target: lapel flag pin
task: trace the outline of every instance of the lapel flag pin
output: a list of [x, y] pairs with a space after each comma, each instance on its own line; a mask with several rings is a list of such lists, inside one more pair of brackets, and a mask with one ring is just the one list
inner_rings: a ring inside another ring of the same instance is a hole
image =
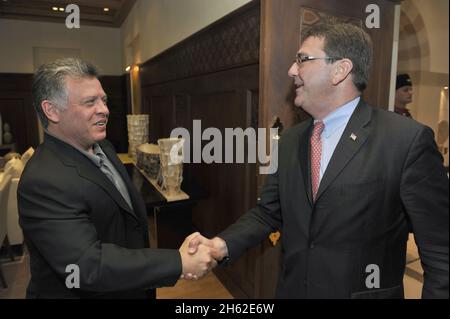
[[350, 138], [354, 141], [356, 141], [357, 137], [353, 132], [350, 136]]

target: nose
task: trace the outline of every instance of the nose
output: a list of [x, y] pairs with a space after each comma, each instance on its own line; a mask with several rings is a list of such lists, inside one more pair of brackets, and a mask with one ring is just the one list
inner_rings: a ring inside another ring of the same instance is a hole
[[294, 62], [288, 71], [288, 75], [291, 77], [299, 76], [298, 75], [298, 68], [297, 63]]
[[106, 104], [103, 100], [99, 99], [99, 103], [97, 103], [97, 114], [104, 114], [107, 118], [109, 115], [109, 110], [107, 106], [107, 102]]

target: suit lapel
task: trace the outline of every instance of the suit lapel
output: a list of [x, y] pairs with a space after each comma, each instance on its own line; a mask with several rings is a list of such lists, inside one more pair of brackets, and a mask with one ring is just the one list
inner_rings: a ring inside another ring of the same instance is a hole
[[311, 119], [308, 127], [300, 137], [299, 145], [299, 152], [300, 166], [302, 171], [305, 188], [310, 206], [312, 207], [312, 189], [311, 185], [310, 152], [310, 144], [309, 142], [312, 129], [313, 119]]
[[122, 209], [135, 218], [137, 218], [133, 211], [126, 202], [123, 197], [117, 189], [104, 173], [90, 161], [87, 157], [70, 145], [51, 136], [46, 134], [46, 141], [47, 146], [54, 150], [56, 154], [60, 157], [64, 164], [76, 168], [80, 177], [88, 180], [101, 187]]
[[294, 212], [296, 218], [301, 231], [307, 236], [309, 236], [309, 228], [312, 215], [312, 201], [310, 177], [309, 150], [309, 136], [311, 132], [311, 121], [305, 124], [295, 140], [296, 144], [292, 146], [293, 152], [288, 154], [292, 157], [288, 162], [288, 182], [287, 186], [292, 194], [292, 199], [289, 200], [287, 204], [288, 210]]
[[316, 202], [320, 200], [320, 196], [324, 193], [331, 184], [365, 143], [369, 134], [369, 130], [366, 126], [370, 122], [371, 114], [371, 110], [361, 99], [354, 113], [351, 117], [345, 129], [341, 138], [338, 143], [319, 186]]
[[100, 143], [102, 149], [121, 176], [126, 186], [129, 193], [134, 210], [135, 215], [139, 212], [140, 217], [146, 219], [146, 212], [145, 205], [140, 206], [138, 202], [138, 198], [139, 196], [134, 186], [131, 181], [129, 176], [124, 166], [116, 154], [114, 150], [105, 143]]
[[131, 191], [130, 187], [131, 187], [128, 174], [125, 168], [113, 150], [104, 143], [100, 143], [100, 145], [102, 149], [121, 176], [126, 185], [129, 192]]
[[133, 211], [126, 202], [121, 194], [115, 186], [101, 170], [90, 163], [84, 163], [81, 165], [77, 165], [77, 169], [80, 176], [98, 185], [104, 189], [122, 209], [135, 218], [137, 218]]

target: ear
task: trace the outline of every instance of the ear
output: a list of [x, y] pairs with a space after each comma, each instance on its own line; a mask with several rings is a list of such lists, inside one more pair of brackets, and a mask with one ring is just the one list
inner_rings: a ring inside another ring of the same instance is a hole
[[51, 102], [49, 100], [45, 100], [41, 102], [41, 107], [44, 113], [50, 122], [57, 124], [60, 120], [60, 112], [58, 108]]
[[334, 70], [333, 79], [332, 78], [333, 84], [333, 85], [337, 85], [343, 81], [348, 77], [351, 72], [353, 68], [353, 64], [351, 60], [347, 59], [337, 60]]

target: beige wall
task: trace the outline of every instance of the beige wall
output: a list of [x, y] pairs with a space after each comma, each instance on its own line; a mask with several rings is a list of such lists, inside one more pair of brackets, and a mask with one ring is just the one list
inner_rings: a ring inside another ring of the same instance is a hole
[[124, 52], [123, 69], [127, 65], [134, 63], [142, 63], [208, 25], [245, 4], [251, 0], [138, 0], [122, 26], [122, 44]]
[[108, 28], [88, 26], [81, 25], [81, 29], [67, 29], [64, 24], [28, 21], [0, 19], [0, 43], [2, 43], [0, 50], [0, 73], [34, 73], [34, 56], [35, 48], [41, 48], [40, 52], [47, 52], [46, 56], [57, 56], [60, 54], [68, 54], [71, 52], [78, 52], [82, 58], [90, 61], [99, 67], [102, 74], [109, 75], [120, 75], [124, 73], [122, 69], [122, 49], [120, 33], [120, 29], [116, 28]]
[[398, 73], [406, 72], [411, 75], [413, 83], [413, 101], [409, 106], [414, 119], [431, 127], [437, 135], [437, 130], [439, 119], [439, 110], [441, 91], [444, 86], [448, 86], [449, 78], [449, 39], [449, 0], [406, 0], [401, 3], [402, 16], [401, 14], [398, 65]]
[[448, 74], [449, 64], [449, 0], [412, 0], [419, 10], [424, 22], [428, 37], [430, 48], [430, 63], [428, 71]]

